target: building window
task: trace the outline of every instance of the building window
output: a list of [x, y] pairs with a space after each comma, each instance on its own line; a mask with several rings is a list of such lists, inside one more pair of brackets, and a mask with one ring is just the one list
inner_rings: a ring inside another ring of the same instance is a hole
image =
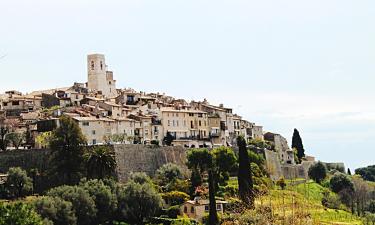
[[199, 126], [203, 125], [202, 124], [200, 120], [199, 122]]
[[100, 62], [100, 67], [102, 71], [103, 69], [103, 64], [101, 60]]
[[206, 212], [209, 211], [209, 206], [207, 205], [206, 204], [205, 209]]
[[85, 126], [89, 126], [89, 122], [83, 122], [82, 125]]
[[94, 70], [94, 61], [91, 61], [91, 70]]
[[222, 209], [222, 205], [221, 204], [217, 204], [216, 207], [217, 211], [221, 211]]
[[96, 131], [94, 130], [92, 130], [92, 134], [95, 135], [96, 133]]
[[193, 206], [191, 206], [191, 213], [195, 213], [193, 212], [195, 211]]
[[93, 139], [92, 141], [93, 145], [96, 145], [97, 142], [96, 139]]
[[178, 128], [179, 125], [179, 121], [176, 121], [177, 125]]
[[168, 120], [168, 126], [170, 126], [170, 120]]
[[184, 213], [187, 213], [188, 210], [186, 206], [184, 206]]

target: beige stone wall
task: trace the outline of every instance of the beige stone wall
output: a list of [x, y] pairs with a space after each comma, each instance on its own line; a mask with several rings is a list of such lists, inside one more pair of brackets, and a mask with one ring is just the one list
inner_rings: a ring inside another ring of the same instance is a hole
[[155, 175], [157, 169], [163, 165], [167, 163], [173, 163], [177, 164], [186, 169], [186, 151], [184, 148], [175, 146], [176, 147], [154, 147], [142, 145], [114, 145], [115, 152], [116, 156], [117, 168], [116, 172], [119, 180], [122, 182], [126, 181], [132, 172], [144, 172], [151, 176]]

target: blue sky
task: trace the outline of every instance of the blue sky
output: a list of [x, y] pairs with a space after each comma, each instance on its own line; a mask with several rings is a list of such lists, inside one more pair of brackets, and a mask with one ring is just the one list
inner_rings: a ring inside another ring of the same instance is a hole
[[375, 25], [375, 0], [317, 0], [311, 1], [297, 0], [231, 1], [185, 0], [146, 1], [142, 0], [86, 0], [42, 1], [0, 0], [0, 92], [10, 89], [17, 89], [26, 92], [33, 90], [68, 86], [77, 81], [86, 81], [86, 55], [90, 53], [104, 53], [110, 69], [114, 71], [119, 87], [129, 87], [148, 92], [154, 91], [195, 100], [206, 98], [213, 104], [224, 103], [248, 119], [264, 126], [266, 130], [280, 133], [290, 140], [295, 127], [300, 130], [307, 153], [325, 161], [344, 161], [351, 169], [375, 163]]

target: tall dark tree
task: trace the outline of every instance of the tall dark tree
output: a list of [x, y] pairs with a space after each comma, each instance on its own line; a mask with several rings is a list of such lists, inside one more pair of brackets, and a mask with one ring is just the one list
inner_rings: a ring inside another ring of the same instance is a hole
[[52, 135], [52, 139], [50, 142], [50, 146], [52, 151], [51, 164], [53, 167], [50, 172], [50, 175], [56, 179], [56, 184], [77, 184], [83, 176], [84, 172], [84, 148], [86, 144], [86, 140], [80, 128], [77, 123], [67, 116], [62, 116], [60, 119], [60, 126], [53, 131]]
[[87, 167], [87, 174], [89, 178], [98, 179], [104, 179], [110, 177], [114, 173], [116, 166], [115, 153], [113, 149], [112, 149], [108, 146], [96, 146], [90, 149], [89, 149], [85, 155], [85, 159]]
[[239, 192], [239, 196], [242, 201], [249, 207], [253, 208], [254, 207], [254, 203], [253, 184], [251, 172], [251, 167], [245, 139], [243, 137], [239, 136], [237, 139], [237, 144], [239, 148], [239, 165], [238, 176]]
[[302, 158], [305, 157], [305, 151], [303, 145], [303, 143], [298, 130], [296, 129], [294, 129], [294, 131], [292, 141], [292, 149], [296, 149], [297, 151], [297, 156], [299, 160], [300, 162]]
[[347, 173], [350, 177], [352, 174], [350, 168], [347, 169]]
[[216, 192], [216, 184], [214, 172], [214, 168], [212, 168], [213, 166], [208, 170], [209, 180], [208, 179], [209, 184], [209, 219], [208, 224], [211, 225], [217, 225], [219, 224], [219, 220], [216, 208], [216, 200], [215, 196]]

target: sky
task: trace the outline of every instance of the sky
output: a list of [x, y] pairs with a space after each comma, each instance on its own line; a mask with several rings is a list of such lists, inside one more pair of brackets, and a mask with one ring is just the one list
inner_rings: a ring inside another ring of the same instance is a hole
[[282, 134], [290, 143], [294, 127], [299, 129], [307, 154], [327, 162], [343, 162], [352, 169], [375, 164], [375, 25], [375, 0], [316, 0], [312, 1], [298, 0], [226, 0], [66, 0], [62, 1], [40, 0], [0, 0], [0, 93], [12, 89], [28, 92], [36, 90], [70, 86], [75, 82], [87, 82], [86, 55], [92, 53], [102, 53], [106, 55], [106, 63], [114, 73], [118, 88], [130, 87], [140, 91], [165, 93], [190, 100], [207, 100], [213, 104], [223, 103], [248, 120], [264, 126], [264, 130]]

